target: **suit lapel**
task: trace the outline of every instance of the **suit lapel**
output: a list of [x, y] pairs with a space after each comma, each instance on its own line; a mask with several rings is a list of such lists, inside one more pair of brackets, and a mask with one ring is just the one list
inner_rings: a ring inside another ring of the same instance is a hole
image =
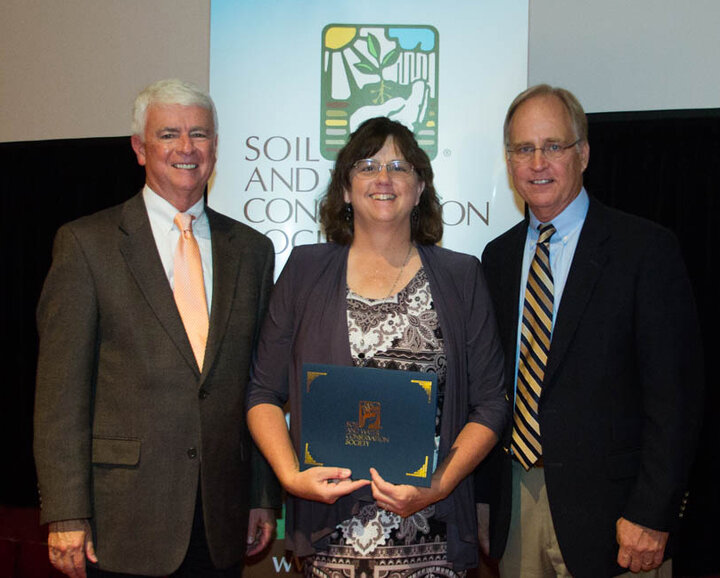
[[198, 368], [188, 339], [174, 300], [173, 295], [158, 253], [141, 193], [124, 204], [119, 227], [120, 231], [119, 248], [139, 288], [161, 324], [187, 363], [198, 373]]
[[[526, 219], [513, 228], [509, 233], [508, 248], [505, 256], [506, 264], [501, 271], [502, 286], [499, 294], [509, 296], [496, 301], [497, 305], [502, 306], [503, 310], [498, 312], [499, 317], [508, 321], [499, 325], [504, 328], [504, 333], [501, 337], [506, 346], [506, 351], [515, 352], [517, 343], [517, 335], [519, 319], [519, 307], [521, 275], [524, 247], [526, 239], [528, 223]], [[508, 376], [516, 376], [516, 357], [514, 353], [506, 357], [506, 371]], [[513, 391], [513, 379], [508, 380], [510, 391]]]
[[236, 235], [232, 231], [228, 220], [219, 218], [219, 214], [206, 206], [206, 212], [210, 224], [212, 243], [213, 265], [213, 295], [208, 339], [203, 368], [203, 379], [213, 364], [223, 340], [231, 310], [234, 290], [236, 286], [239, 268], [243, 252], [243, 248]]
[[590, 206], [578, 242], [562, 297], [553, 333], [549, 357], [544, 380], [545, 385], [551, 384], [554, 375], [563, 359], [576, 330], [583, 313], [591, 298], [593, 289], [603, 270], [607, 256], [605, 247], [609, 232], [602, 214], [604, 207], [591, 197]]

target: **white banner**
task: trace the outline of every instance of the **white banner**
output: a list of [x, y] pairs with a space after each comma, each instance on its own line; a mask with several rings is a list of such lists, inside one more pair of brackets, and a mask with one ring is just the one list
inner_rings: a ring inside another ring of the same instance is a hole
[[316, 209], [328, 182], [335, 154], [360, 121], [383, 114], [407, 124], [430, 156], [436, 176], [435, 184], [444, 207], [444, 246], [479, 256], [486, 243], [522, 218], [521, 206], [509, 190], [504, 162], [501, 127], [508, 104], [527, 83], [528, 0], [436, 1], [426, 0], [357, 3], [334, 0], [212, 0], [210, 90], [218, 108], [220, 142], [218, 163], [208, 200], [212, 207], [249, 225], [270, 237], [275, 244], [278, 274], [293, 246], [322, 241]]
[[[522, 218], [521, 206], [509, 190], [504, 162], [502, 126], [506, 108], [527, 83], [528, 0], [445, 0], [397, 0], [392, 4], [373, 0], [357, 3], [339, 0], [212, 0], [210, 90], [218, 109], [220, 142], [218, 165], [209, 196], [210, 205], [271, 237], [277, 252], [276, 276], [281, 270], [293, 246], [323, 241], [318, 220], [318, 203], [325, 190], [336, 153], [359, 123], [372, 116], [385, 115], [407, 124], [431, 159], [444, 211], [444, 246], [480, 256], [485, 244]], [[283, 516], [271, 552], [246, 568], [244, 576], [301, 575], [301, 563], [285, 553]]]

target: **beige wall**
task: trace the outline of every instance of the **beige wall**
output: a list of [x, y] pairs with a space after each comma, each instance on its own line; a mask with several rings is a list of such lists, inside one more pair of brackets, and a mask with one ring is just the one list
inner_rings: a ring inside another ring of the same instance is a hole
[[[133, 97], [142, 87], [159, 78], [177, 76], [207, 87], [209, 78], [209, 28], [210, 0], [4, 0], [0, 25], [0, 141], [34, 140], [129, 135], [129, 113]], [[720, 68], [717, 64], [718, 34], [720, 27], [720, 3], [716, 0], [632, 0], [530, 0], [529, 83], [546, 82], [566, 86], [576, 93], [589, 112], [651, 109], [720, 107]]]
[[2, 0], [0, 23], [0, 141], [34, 140], [129, 135], [130, 111], [134, 97], [147, 84], [164, 77], [181, 77], [207, 88], [209, 80], [209, 32], [210, 0]]
[[530, 0], [529, 83], [547, 82], [564, 86], [574, 92], [588, 112], [709, 108], [720, 108], [720, 67], [717, 60], [720, 47], [720, 2], [716, 0]]

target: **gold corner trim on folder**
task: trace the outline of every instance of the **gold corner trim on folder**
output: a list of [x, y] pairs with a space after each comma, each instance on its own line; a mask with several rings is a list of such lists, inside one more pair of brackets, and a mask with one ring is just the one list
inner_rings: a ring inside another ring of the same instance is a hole
[[[305, 465], [319, 466], [323, 466], [323, 463], [317, 462], [312, 456], [309, 451], [309, 443], [305, 443], [304, 460]], [[426, 466], [427, 464], [427, 457], [426, 459]]]
[[419, 380], [413, 379], [410, 383], [415, 383], [419, 385], [425, 392], [428, 398], [428, 403], [431, 403], [432, 397], [432, 381], [426, 380]]
[[424, 465], [414, 472], [410, 473], [406, 473], [407, 476], [422, 478], [426, 478], [428, 473], [428, 468], [429, 456], [425, 456]]
[[307, 374], [306, 387], [308, 393], [310, 390], [310, 386], [311, 384], [317, 377], [322, 376], [326, 376], [327, 372], [308, 371]]

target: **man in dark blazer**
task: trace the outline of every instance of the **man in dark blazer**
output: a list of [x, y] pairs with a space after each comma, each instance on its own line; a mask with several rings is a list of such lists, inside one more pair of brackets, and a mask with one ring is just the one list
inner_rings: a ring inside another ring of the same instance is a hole
[[[506, 358], [507, 399], [514, 402], [514, 419], [501, 444], [477, 475], [479, 500], [490, 504], [490, 555], [501, 559], [501, 576], [613, 576], [629, 571], [670, 576], [666, 543], [687, 499], [685, 489], [699, 428], [702, 388], [702, 362], [694, 300], [676, 240], [670, 232], [650, 222], [610, 209], [588, 195], [582, 185], [582, 174], [588, 163], [587, 120], [578, 99], [565, 90], [539, 84], [520, 94], [510, 106], [504, 123], [507, 166], [514, 190], [525, 200], [530, 210], [526, 219], [487, 245], [482, 260], [496, 312]], [[550, 301], [551, 335], [548, 351], [535, 355], [522, 313], [526, 310], [526, 284], [537, 300], [538, 276], [528, 271], [540, 241], [538, 226], [554, 225], [547, 245], [555, 298]], [[521, 382], [537, 380], [534, 401], [525, 402]], [[529, 430], [533, 421], [539, 425], [539, 436], [531, 443]]]
[[[146, 187], [126, 203], [64, 225], [57, 233], [51, 267], [37, 308], [40, 338], [35, 419], [35, 452], [44, 524], [49, 522], [49, 556], [54, 565], [69, 576], [79, 576], [92, 575], [239, 576], [246, 551], [257, 553], [269, 543], [274, 527], [273, 507], [279, 506], [278, 485], [249, 437], [245, 421], [245, 390], [255, 341], [272, 286], [274, 256], [271, 242], [259, 233], [205, 206], [203, 193], [215, 165], [217, 140], [215, 107], [208, 95], [192, 84], [170, 79], [148, 86], [135, 100], [132, 145], [140, 164], [146, 167]], [[198, 342], [172, 291], [182, 275], [175, 254], [181, 235], [200, 251], [196, 261], [205, 327]], [[189, 215], [189, 228], [173, 224], [178, 212]]]

